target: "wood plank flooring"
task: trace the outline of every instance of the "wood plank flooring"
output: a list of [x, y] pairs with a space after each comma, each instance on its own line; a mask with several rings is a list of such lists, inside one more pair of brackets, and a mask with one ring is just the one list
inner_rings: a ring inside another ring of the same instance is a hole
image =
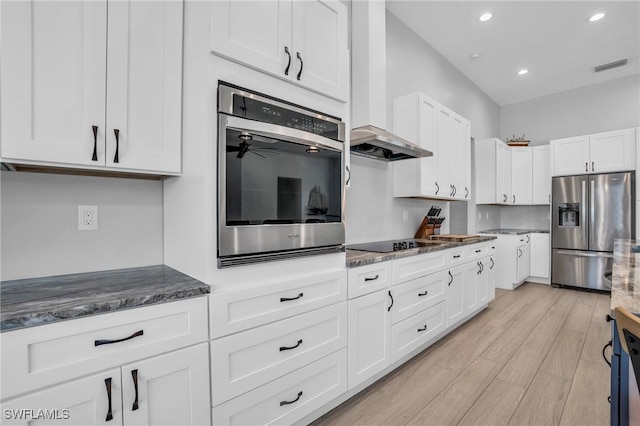
[[611, 304], [607, 294], [553, 288], [547, 285], [526, 283], [513, 291], [496, 289], [496, 298], [484, 311], [440, 341], [371, 386], [314, 422], [313, 426], [336, 425], [507, 425], [609, 425], [609, 368], [602, 358], [601, 349], [610, 339], [610, 325], [604, 320]]

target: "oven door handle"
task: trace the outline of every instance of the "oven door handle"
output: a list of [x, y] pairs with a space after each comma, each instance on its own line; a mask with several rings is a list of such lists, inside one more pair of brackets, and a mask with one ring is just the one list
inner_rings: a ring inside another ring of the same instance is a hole
[[253, 133], [261, 136], [312, 146], [319, 146], [323, 148], [338, 151], [344, 151], [344, 143], [311, 133], [287, 127], [242, 118], [233, 116], [224, 115], [222, 121], [226, 124], [226, 128], [230, 128], [235, 130]]

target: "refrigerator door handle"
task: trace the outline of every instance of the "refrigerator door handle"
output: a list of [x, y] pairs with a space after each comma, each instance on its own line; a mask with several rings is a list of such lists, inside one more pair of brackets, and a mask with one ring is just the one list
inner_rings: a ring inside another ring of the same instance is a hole
[[589, 238], [589, 247], [592, 248], [594, 244], [593, 240], [595, 232], [595, 197], [595, 179], [589, 179], [590, 184], [589, 201], [589, 225], [590, 229]]
[[556, 253], [560, 255], [567, 255], [583, 257], [596, 257], [609, 258], [613, 258], [613, 254], [606, 252], [588, 252], [584, 251], [564, 250], [557, 250]]
[[586, 186], [587, 182], [587, 178], [581, 181], [581, 191], [582, 201], [581, 210], [582, 218], [581, 226], [583, 234], [583, 241], [587, 242], [587, 247], [590, 245], [588, 240], [589, 236], [588, 230], [589, 226], [589, 220], [587, 220], [587, 190]]

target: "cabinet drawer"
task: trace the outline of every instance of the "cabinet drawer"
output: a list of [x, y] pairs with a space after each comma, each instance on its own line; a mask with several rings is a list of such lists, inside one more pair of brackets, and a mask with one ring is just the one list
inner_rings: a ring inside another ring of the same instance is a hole
[[302, 276], [296, 279], [283, 282], [266, 283], [262, 286], [210, 295], [211, 309], [210, 319], [211, 323], [210, 331], [212, 339], [286, 318], [336, 303], [347, 299], [347, 270], [327, 274]]
[[[2, 342], [2, 398], [8, 397], [122, 364], [207, 340], [207, 297], [191, 299], [66, 321], [19, 330], [5, 332], [0, 335]], [[110, 344], [95, 344], [101, 340], [120, 340], [131, 336], [141, 331], [144, 333], [130, 339]]]
[[404, 283], [393, 288], [392, 292], [394, 299], [394, 303], [391, 311], [393, 324], [408, 318], [444, 300], [446, 283], [449, 277], [445, 270], [432, 274]]
[[383, 289], [391, 285], [391, 262], [383, 262], [361, 267], [353, 268], [348, 271], [349, 289], [348, 297], [351, 299]]
[[462, 249], [454, 249], [456, 250], [448, 251], [447, 259], [446, 260], [448, 265], [451, 266], [457, 265], [462, 263], [466, 261], [465, 258], [466, 250]]
[[346, 346], [347, 342], [347, 303], [338, 304], [234, 335], [211, 341], [211, 370], [213, 387], [212, 398], [213, 407], [243, 393], [249, 391]]
[[393, 326], [391, 335], [392, 341], [392, 362], [396, 362], [415, 349], [423, 345], [433, 338], [445, 329], [445, 303], [442, 302]]
[[473, 245], [473, 246], [466, 248], [464, 254], [464, 258], [468, 261], [481, 258], [489, 255], [489, 251], [490, 247], [489, 245]]
[[347, 368], [346, 349], [342, 349], [315, 362], [212, 409], [213, 425], [252, 425], [293, 424], [343, 393], [347, 390]]
[[393, 284], [395, 285], [421, 277], [443, 269], [447, 266], [448, 262], [447, 260], [451, 253], [450, 249], [431, 253], [424, 254], [401, 259], [393, 260], [392, 269], [393, 267]]

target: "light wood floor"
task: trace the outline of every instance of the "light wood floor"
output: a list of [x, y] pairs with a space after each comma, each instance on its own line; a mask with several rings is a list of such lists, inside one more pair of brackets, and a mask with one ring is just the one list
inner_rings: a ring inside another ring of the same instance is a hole
[[605, 317], [610, 308], [610, 297], [605, 294], [553, 288], [547, 285], [525, 283], [514, 291], [496, 290], [496, 298], [484, 311], [449, 335], [382, 379], [316, 421], [313, 425], [581, 425], [609, 425], [610, 369], [601, 356], [602, 348], [610, 339], [610, 329]]

